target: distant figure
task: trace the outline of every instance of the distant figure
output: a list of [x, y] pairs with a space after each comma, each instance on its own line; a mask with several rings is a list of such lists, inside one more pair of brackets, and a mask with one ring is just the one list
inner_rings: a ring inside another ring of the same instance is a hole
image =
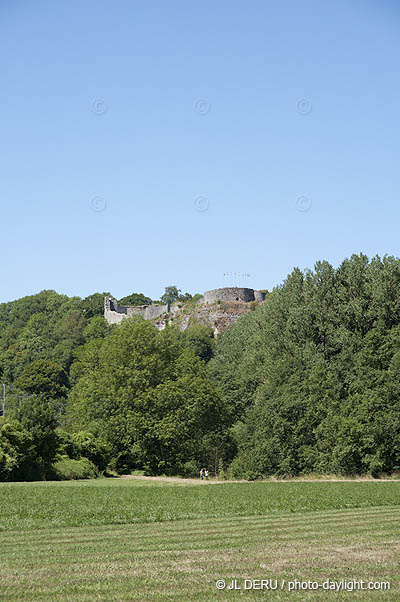
[[205, 474], [204, 472], [205, 476], [205, 479], [208, 480], [208, 478], [209, 474], [207, 469], [205, 469]]
[[203, 468], [201, 468], [200, 473], [200, 478], [202, 481], [204, 477], [203, 476]]

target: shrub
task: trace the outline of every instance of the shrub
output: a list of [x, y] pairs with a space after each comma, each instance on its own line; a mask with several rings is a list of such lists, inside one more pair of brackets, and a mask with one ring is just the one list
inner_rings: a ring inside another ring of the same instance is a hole
[[241, 456], [237, 456], [232, 462], [229, 467], [227, 473], [229, 479], [234, 480], [254, 480], [260, 477], [260, 475], [258, 475], [248, 466], [248, 462], [244, 461]]
[[115, 471], [119, 474], [131, 474], [131, 471], [134, 470], [136, 465], [134, 455], [129, 451], [125, 452], [121, 452], [114, 455], [111, 459], [109, 463], [109, 467], [111, 471]]
[[95, 478], [99, 476], [99, 473], [96, 467], [91, 461], [86, 458], [82, 458], [78, 460], [71, 459], [65, 456], [53, 464], [53, 468], [57, 479], [64, 480], [84, 479]]
[[32, 437], [27, 431], [23, 429], [18, 421], [14, 420], [6, 422], [4, 418], [0, 418], [0, 481], [15, 480], [19, 478], [24, 468], [29, 467], [29, 463], [32, 455]]
[[61, 456], [67, 456], [73, 459], [79, 459], [79, 451], [75, 443], [72, 438], [73, 434], [69, 432], [65, 431], [61, 429], [57, 429], [56, 433], [58, 441], [57, 454], [57, 459]]
[[60, 429], [57, 431], [58, 441], [58, 456], [67, 456], [72, 459], [79, 460], [82, 458], [87, 458], [101, 471], [105, 470], [110, 460], [111, 454], [110, 446], [106, 442], [101, 439], [97, 438], [90, 432], [82, 431], [75, 433], [69, 433]]
[[227, 479], [227, 475], [226, 472], [224, 468], [224, 464], [222, 458], [219, 459], [218, 468], [218, 478], [221, 480], [223, 480]]
[[188, 460], [190, 461], [185, 462], [182, 468], [181, 472], [181, 476], [185, 477], [186, 478], [194, 478], [198, 476], [199, 474], [199, 468], [197, 463], [193, 460]]
[[83, 431], [72, 434], [71, 439], [78, 455], [77, 459], [81, 458], [85, 458], [89, 460], [101, 471], [105, 470], [111, 458], [111, 449], [107, 442], [95, 437], [92, 433]]

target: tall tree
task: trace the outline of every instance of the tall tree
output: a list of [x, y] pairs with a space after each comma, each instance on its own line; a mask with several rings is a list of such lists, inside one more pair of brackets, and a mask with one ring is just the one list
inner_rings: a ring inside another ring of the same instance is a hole
[[167, 304], [171, 304], [177, 301], [187, 301], [193, 298], [189, 293], [182, 294], [180, 289], [175, 286], [167, 286], [164, 293], [160, 298], [163, 303]]
[[279, 287], [272, 292], [264, 304], [237, 322], [235, 326], [218, 338], [214, 357], [209, 364], [209, 371], [214, 383], [221, 391], [225, 401], [233, 410], [237, 421], [232, 430], [239, 452], [232, 465], [232, 470], [236, 476], [260, 477], [272, 474], [296, 474], [309, 471], [345, 473], [389, 472], [400, 468], [400, 389], [398, 384], [400, 309], [400, 260], [390, 257], [369, 259], [361, 253], [345, 260], [336, 270], [326, 262], [317, 262], [313, 271], [302, 272], [296, 268]]
[[118, 469], [143, 468], [154, 473], [166, 472], [171, 473], [182, 471], [185, 463], [192, 461], [205, 461], [215, 440], [223, 435], [228, 414], [218, 395], [208, 380], [205, 363], [188, 345], [184, 335], [172, 326], [160, 332], [150, 323], [140, 319], [124, 321], [116, 330], [99, 345], [95, 340], [83, 346], [71, 371], [76, 382], [71, 392], [69, 412], [75, 429], [87, 429], [110, 441]]

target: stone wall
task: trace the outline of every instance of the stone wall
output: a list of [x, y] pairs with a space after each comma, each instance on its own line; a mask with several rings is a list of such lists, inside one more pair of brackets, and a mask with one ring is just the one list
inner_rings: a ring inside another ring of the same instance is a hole
[[224, 302], [239, 301], [246, 302], [250, 302], [255, 300], [254, 291], [253, 289], [245, 288], [233, 287], [228, 288], [223, 288], [211, 290], [204, 293], [204, 304], [211, 304], [215, 303], [219, 301]]
[[155, 319], [160, 317], [163, 314], [165, 314], [169, 312], [169, 305], [167, 304], [165, 305], [151, 305], [147, 306], [145, 310], [144, 317], [147, 320]]
[[136, 315], [140, 315], [144, 317], [147, 306], [121, 306], [126, 310], [126, 314], [129, 318]]
[[116, 324], [120, 322], [127, 317], [127, 307], [122, 306], [118, 306], [118, 302], [110, 297], [106, 296], [105, 299], [105, 305], [104, 316], [109, 324]]
[[157, 318], [169, 311], [169, 306], [167, 305], [132, 306], [122, 306], [118, 305], [117, 301], [109, 297], [105, 297], [105, 307], [104, 316], [109, 324], [115, 324], [120, 323], [123, 319], [139, 315], [143, 317], [144, 319], [149, 320]]
[[255, 289], [254, 293], [255, 301], [260, 302], [261, 302], [265, 301], [266, 297], [266, 293], [261, 291], [256, 291]]
[[255, 303], [251, 304], [249, 302], [259, 303], [264, 301], [266, 296], [263, 292], [247, 288], [232, 287], [211, 290], [206, 292], [189, 311], [184, 303], [178, 301], [170, 305], [126, 306], [119, 306], [117, 302], [110, 297], [105, 297], [105, 307], [104, 316], [109, 324], [118, 324], [124, 319], [140, 314], [145, 320], [151, 320], [159, 330], [163, 330], [167, 323], [176, 324], [181, 330], [185, 330], [193, 319], [213, 328], [215, 334], [222, 332], [237, 321], [239, 317], [254, 309]]

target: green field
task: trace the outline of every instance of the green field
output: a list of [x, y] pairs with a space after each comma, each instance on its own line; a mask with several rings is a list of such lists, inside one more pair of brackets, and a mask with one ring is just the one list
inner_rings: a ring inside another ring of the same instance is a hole
[[[104, 479], [95, 481], [50, 483], [0, 484], [0, 600], [48, 601], [135, 600], [207, 600], [258, 599], [263, 596], [273, 600], [399, 600], [400, 518], [400, 482], [314, 482], [198, 483], [194, 484], [122, 479]], [[322, 583], [327, 580], [390, 581], [391, 591], [338, 592], [314, 591], [288, 591], [288, 582], [297, 579], [301, 581], [311, 580]], [[273, 591], [244, 590], [246, 579], [278, 580], [278, 589]], [[223, 578], [228, 585], [235, 577], [241, 590], [217, 590], [215, 582]]]

